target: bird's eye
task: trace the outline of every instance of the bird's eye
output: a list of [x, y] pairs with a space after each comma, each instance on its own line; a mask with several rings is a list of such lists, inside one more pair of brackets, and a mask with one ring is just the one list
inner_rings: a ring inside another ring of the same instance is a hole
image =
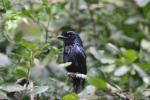
[[69, 37], [73, 36], [71, 35], [73, 34], [68, 34]]

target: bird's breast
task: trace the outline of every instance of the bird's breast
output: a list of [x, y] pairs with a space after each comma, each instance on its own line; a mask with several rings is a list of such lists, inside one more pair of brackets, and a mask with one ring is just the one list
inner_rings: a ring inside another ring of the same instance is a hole
[[64, 52], [66, 54], [70, 56], [73, 56], [74, 52], [76, 48], [75, 47], [71, 45], [72, 46], [66, 46]]

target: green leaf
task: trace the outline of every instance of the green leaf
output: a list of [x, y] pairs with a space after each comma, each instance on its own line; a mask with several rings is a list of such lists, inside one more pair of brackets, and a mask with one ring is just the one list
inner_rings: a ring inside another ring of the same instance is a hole
[[101, 70], [104, 72], [110, 73], [114, 71], [116, 67], [116, 65], [114, 64], [109, 64], [111, 65], [107, 65], [101, 66]]
[[70, 93], [68, 94], [62, 97], [64, 98], [61, 100], [78, 100], [78, 98], [77, 94], [73, 93]]
[[29, 55], [30, 54], [25, 53], [21, 53], [19, 54], [15, 53], [11, 53], [11, 54], [20, 58], [27, 59], [25, 60], [30, 60], [31, 59]]
[[50, 61], [55, 57], [58, 52], [58, 48], [54, 47], [51, 47], [50, 49], [50, 53], [45, 57], [42, 63], [44, 64], [42, 65], [46, 65], [49, 64]]
[[3, 91], [0, 91], [0, 99], [4, 100], [8, 100], [7, 93]]
[[115, 76], [122, 76], [126, 74], [127, 74], [127, 73], [130, 69], [130, 67], [123, 65], [125, 66], [122, 66], [116, 69], [114, 73]]
[[0, 76], [7, 76], [9, 72], [8, 73], [8, 69], [9, 68], [5, 67], [0, 66]]
[[67, 63], [60, 64], [60, 66], [65, 67], [65, 68], [71, 65], [73, 63], [71, 62], [65, 62]]
[[17, 32], [15, 35], [15, 41], [20, 41], [22, 38], [22, 33], [21, 32]]
[[3, 84], [5, 85], [1, 85], [0, 88], [0, 89], [5, 91], [8, 92], [17, 92], [25, 90], [26, 89], [22, 86], [17, 84]]
[[138, 64], [142, 69], [146, 71], [150, 71], [150, 63], [144, 63], [142, 62]]
[[28, 93], [33, 95], [40, 94], [47, 91], [48, 90], [48, 86], [36, 86]]
[[136, 70], [139, 75], [143, 80], [146, 84], [149, 84], [150, 80], [148, 75], [147, 74], [141, 67], [136, 64], [134, 64], [132, 65], [135, 70]]
[[134, 50], [127, 50], [122, 53], [123, 55], [128, 61], [130, 63], [134, 62], [139, 56], [137, 52]]
[[18, 43], [29, 50], [31, 50], [35, 48], [33, 44], [26, 40], [23, 39]]
[[141, 47], [145, 50], [149, 52], [150, 52], [150, 41], [143, 39], [141, 42]]
[[38, 27], [29, 27], [28, 30], [28, 32], [32, 34], [32, 35], [36, 35], [40, 33], [41, 29]]
[[90, 47], [90, 49], [89, 49], [91, 54], [98, 60], [102, 63], [105, 64], [110, 64], [114, 63], [114, 59], [111, 55], [107, 54], [106, 53], [104, 50], [98, 50], [94, 47]]
[[[139, 76], [141, 80], [142, 78], [143, 83], [142, 81], [143, 84], [139, 86], [138, 85], [138, 89], [137, 87], [138, 83], [137, 85], [135, 81], [134, 84], [131, 80], [132, 83], [129, 84], [133, 85], [132, 84], [134, 85], [131, 87], [135, 87], [136, 85], [137, 91], [137, 92], [141, 92], [145, 90], [144, 89], [148, 88], [148, 87], [150, 84], [149, 85], [150, 81], [148, 74], [144, 71], [144, 70], [140, 68], [141, 67], [135, 64], [132, 65], [134, 69], [137, 73]], [[138, 81], [140, 80], [135, 80]], [[133, 78], [133, 77], [132, 76], [132, 78]]]
[[115, 64], [120, 65], [126, 64], [126, 59], [123, 57], [119, 58], [118, 57], [115, 61]]
[[8, 0], [2, 0], [4, 8], [8, 9], [11, 8], [11, 2]]
[[104, 90], [105, 92], [107, 89], [107, 82], [102, 79], [97, 77], [92, 77], [94, 78], [90, 78], [88, 81], [89, 83], [95, 86], [100, 89]]
[[34, 55], [37, 56], [44, 52], [44, 49], [48, 49], [49, 43], [47, 43], [43, 45], [36, 49], [35, 48]]
[[150, 20], [150, 2], [144, 7], [143, 11], [146, 18]]
[[16, 77], [23, 77], [27, 74], [28, 70], [29, 69], [25, 66], [17, 66], [17, 68], [16, 68], [14, 73]]

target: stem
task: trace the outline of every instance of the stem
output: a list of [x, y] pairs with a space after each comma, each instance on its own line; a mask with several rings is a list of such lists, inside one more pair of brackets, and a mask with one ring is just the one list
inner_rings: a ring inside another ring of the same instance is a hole
[[48, 32], [52, 32], [48, 29], [50, 21], [50, 16], [49, 18], [47, 26], [43, 25], [45, 24], [40, 23], [38, 19], [35, 19], [30, 13], [29, 16], [32, 20], [34, 22], [38, 25], [39, 25], [40, 28], [45, 30], [46, 33], [45, 40], [47, 43], [48, 36]]
[[88, 2], [86, 2], [87, 6], [88, 14], [89, 12], [91, 23], [92, 23], [93, 31], [95, 33], [95, 37], [97, 35], [96, 28], [96, 24], [92, 13], [90, 9], [90, 6]]
[[5, 9], [6, 9], [5, 2], [4, 4], [4, 0], [2, 0], [2, 1], [4, 8]]
[[28, 71], [27, 75], [28, 81], [30, 78], [30, 70], [33, 65], [34, 56], [33, 55], [33, 51], [31, 51], [30, 54], [31, 60], [30, 58], [30, 63], [28, 67]]
[[46, 34], [45, 37], [45, 41], [47, 44], [48, 35], [48, 31], [49, 33], [48, 28], [50, 24], [50, 14], [49, 14], [47, 26], [45, 29]]
[[46, 6], [47, 4], [47, 8], [45, 8], [45, 10], [48, 16], [48, 20], [47, 24], [45, 28], [45, 43], [47, 43], [48, 35], [49, 30], [48, 29], [50, 24], [51, 16], [51, 5], [52, 4], [48, 3], [48, 0], [42, 0], [43, 2], [43, 4], [44, 6], [46, 1], [47, 3]]
[[[49, 16], [47, 25], [42, 24], [39, 20], [39, 19], [33, 16], [32, 14], [28, 13], [28, 15], [32, 21], [36, 23], [38, 25], [39, 25], [40, 28], [45, 30], [46, 36], [45, 35], [45, 40], [47, 43], [48, 36], [48, 32], [52, 32], [48, 29], [50, 22], [50, 13]], [[34, 11], [32, 6], [31, 6], [32, 12]], [[30, 6], [31, 4], [32, 4], [31, 2]], [[43, 0], [43, 2], [44, 2], [44, 1]]]

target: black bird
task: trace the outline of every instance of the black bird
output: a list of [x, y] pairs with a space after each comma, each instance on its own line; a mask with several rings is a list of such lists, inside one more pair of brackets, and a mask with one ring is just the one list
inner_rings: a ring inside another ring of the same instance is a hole
[[[69, 72], [76, 73], [85, 74], [87, 73], [86, 58], [85, 50], [84, 50], [82, 42], [78, 34], [75, 32], [71, 30], [66, 30], [62, 33], [61, 37], [57, 37], [62, 40], [63, 40], [64, 44], [64, 50], [63, 59], [64, 63], [68, 62], [72, 62], [72, 64], [65, 69]], [[74, 92], [79, 93], [84, 87], [85, 79], [78, 78], [76, 77], [72, 77], [73, 85]]]

